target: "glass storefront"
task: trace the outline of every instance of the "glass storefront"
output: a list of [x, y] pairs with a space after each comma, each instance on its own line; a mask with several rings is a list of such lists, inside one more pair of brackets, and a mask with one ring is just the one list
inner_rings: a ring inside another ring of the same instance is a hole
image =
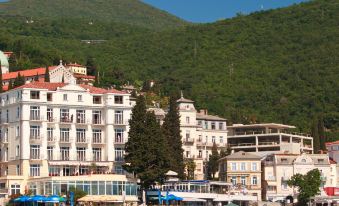
[[35, 196], [36, 194], [43, 195], [64, 195], [68, 193], [69, 189], [73, 187], [77, 189], [85, 191], [89, 195], [122, 195], [124, 191], [126, 195], [132, 196], [136, 196], [138, 187], [136, 183], [132, 182], [118, 181], [38, 181], [36, 182], [30, 182], [29, 187], [32, 191]]

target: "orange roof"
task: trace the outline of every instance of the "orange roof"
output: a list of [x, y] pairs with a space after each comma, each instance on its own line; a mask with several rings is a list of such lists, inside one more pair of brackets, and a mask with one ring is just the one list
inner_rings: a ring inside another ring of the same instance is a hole
[[85, 66], [75, 63], [71, 63], [66, 65], [67, 66], [80, 67], [85, 67]]
[[127, 94], [127, 93], [117, 90], [113, 89], [107, 90], [105, 89], [92, 86], [83, 84], [78, 85], [85, 89], [87, 89], [91, 92], [89, 93], [100, 94], [112, 93], [121, 94]]
[[50, 91], [56, 91], [58, 87], [62, 87], [66, 85], [66, 83], [57, 83], [41, 82], [32, 82], [27, 84], [26, 84], [16, 88], [14, 89], [29, 88], [44, 89], [48, 89]]
[[77, 74], [72, 75], [76, 78], [91, 79], [95, 79], [95, 76], [87, 75]]
[[330, 142], [326, 142], [325, 145], [327, 146], [339, 144], [339, 139], [338, 141]]
[[[13, 72], [11, 72], [3, 74], [2, 79], [5, 80], [15, 79], [18, 76], [19, 72], [21, 76], [28, 77], [36, 76], [37, 74], [40, 75], [44, 75], [46, 71], [45, 72], [46, 68], [34, 68], [36, 69], [25, 70]], [[52, 66], [48, 68], [50, 69], [48, 70], [52, 70], [57, 66]]]

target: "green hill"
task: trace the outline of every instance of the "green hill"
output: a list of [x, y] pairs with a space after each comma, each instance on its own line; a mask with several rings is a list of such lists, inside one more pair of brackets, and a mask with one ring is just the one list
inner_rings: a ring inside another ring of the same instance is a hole
[[8, 2], [0, 4], [0, 14], [11, 16], [19, 16], [30, 19], [34, 21], [39, 21], [43, 18], [51, 18], [55, 19], [64, 18], [80, 19], [95, 23], [98, 21], [101, 22], [112, 22], [127, 24], [154, 29], [168, 29], [182, 26], [187, 24], [186, 22], [166, 12], [157, 9], [145, 4], [138, 0], [11, 0]]
[[[152, 79], [156, 80], [163, 95], [172, 91], [182, 89], [186, 97], [195, 100], [198, 106], [206, 108], [227, 118], [231, 122], [278, 122], [296, 125], [304, 131], [308, 131], [313, 117], [318, 114], [324, 115], [326, 128], [334, 130], [339, 129], [339, 24], [339, 4], [337, 0], [317, 0], [281, 9], [255, 13], [209, 24], [191, 25], [173, 30], [156, 32], [112, 22], [101, 22], [94, 28], [88, 27], [86, 21], [71, 19], [61, 21], [47, 20], [42, 24], [26, 24], [16, 18], [2, 17], [0, 31], [0, 47], [22, 54], [16, 63], [21, 69], [56, 62], [61, 58], [67, 61], [76, 61], [85, 64], [88, 59], [93, 59], [101, 75], [103, 85], [108, 85]], [[108, 38], [106, 43], [89, 45], [81, 43], [82, 38]], [[116, 25], [113, 30], [111, 24]]]

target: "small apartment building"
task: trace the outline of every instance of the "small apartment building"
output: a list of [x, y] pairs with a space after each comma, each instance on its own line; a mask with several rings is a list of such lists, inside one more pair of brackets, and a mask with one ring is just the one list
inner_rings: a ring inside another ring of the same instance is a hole
[[219, 152], [227, 147], [227, 130], [226, 119], [213, 115], [208, 114], [207, 110], [202, 110], [199, 112], [195, 109], [194, 105], [194, 101], [184, 98], [182, 94], [180, 99], [177, 100], [177, 103], [180, 116], [180, 128], [183, 142], [184, 158], [188, 160], [193, 160], [196, 165], [196, 169], [194, 175], [196, 180], [206, 179], [206, 164], [209, 158], [212, 153], [212, 149], [214, 142], [217, 146]]
[[[132, 108], [129, 94], [116, 90], [108, 90], [85, 85], [77, 85], [62, 83], [49, 83], [33, 82], [1, 94], [0, 125], [0, 191], [3, 196], [19, 193], [23, 193], [32, 185], [41, 178], [54, 178], [61, 177], [66, 182], [68, 177], [92, 174], [123, 174], [122, 164], [124, 163], [124, 146], [128, 139], [128, 121], [130, 117]], [[112, 179], [110, 175], [107, 180]]]
[[263, 161], [263, 196], [265, 200], [277, 201], [278, 200], [285, 200], [290, 203], [296, 202], [297, 194], [297, 190], [292, 188], [287, 185], [287, 181], [295, 174], [306, 174], [307, 172], [316, 168], [320, 170], [321, 174], [321, 179], [322, 181], [320, 190], [322, 195], [324, 195], [324, 187], [335, 187], [336, 185], [337, 174], [336, 173], [336, 165], [332, 160], [331, 162], [326, 154], [304, 154], [299, 155], [293, 154], [272, 154], [267, 156]]
[[249, 195], [256, 196], [259, 201], [262, 199], [261, 186], [261, 177], [262, 173], [261, 162], [262, 157], [255, 154], [255, 153], [239, 151], [239, 152], [234, 153], [223, 158], [219, 160], [219, 180], [228, 182], [232, 184], [231, 193], [238, 194], [245, 194]]
[[310, 135], [292, 132], [288, 131], [295, 128], [295, 126], [272, 123], [264, 123], [262, 124], [252, 124], [246, 125], [240, 124], [236, 124], [227, 127], [228, 129], [228, 142], [233, 151], [262, 152], [271, 152], [275, 151], [286, 152], [294, 154], [307, 153], [313, 153], [313, 139]]
[[330, 159], [335, 160], [333, 161], [338, 162], [339, 160], [339, 141], [334, 141], [336, 142], [327, 142], [325, 143], [328, 154]]

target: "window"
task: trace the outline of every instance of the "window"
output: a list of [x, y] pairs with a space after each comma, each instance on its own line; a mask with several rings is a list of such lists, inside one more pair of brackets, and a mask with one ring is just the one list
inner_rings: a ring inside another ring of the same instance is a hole
[[30, 91], [30, 99], [40, 99], [40, 91]]
[[30, 120], [40, 120], [40, 107], [38, 106], [30, 106]]
[[246, 177], [245, 176], [241, 176], [241, 183], [242, 185], [246, 185]]
[[76, 136], [77, 140], [75, 140], [79, 143], [84, 143], [86, 142], [85, 129], [76, 129]]
[[202, 126], [202, 121], [200, 120], [198, 120], [198, 126]]
[[40, 165], [38, 164], [31, 164], [30, 167], [30, 176], [40, 176]]
[[216, 137], [214, 136], [212, 136], [212, 143], [216, 143]]
[[257, 171], [257, 163], [252, 163], [252, 171]]
[[216, 129], [216, 124], [217, 123], [213, 122], [211, 124], [211, 129], [214, 130]]
[[17, 158], [20, 156], [20, 146], [18, 145], [17, 144], [15, 154]]
[[30, 139], [40, 139], [40, 126], [30, 126]]
[[52, 93], [47, 93], [47, 101], [52, 101], [53, 100], [52, 95]]
[[258, 183], [258, 181], [257, 176], [253, 176], [252, 179], [251, 184], [253, 185], [257, 185]]
[[76, 148], [77, 152], [77, 160], [80, 161], [85, 161], [86, 159], [86, 148], [81, 147], [78, 147]]
[[190, 124], [190, 117], [186, 117], [186, 124]]
[[67, 94], [63, 94], [63, 100], [66, 101], [67, 101]]
[[49, 166], [49, 175], [52, 176], [60, 176], [60, 167], [58, 166]]
[[53, 150], [54, 150], [53, 146], [48, 146], [47, 149], [47, 159], [49, 160], [53, 160]]
[[78, 102], [82, 102], [83, 100], [82, 99], [82, 95], [78, 95]]
[[124, 174], [124, 171], [121, 165], [117, 165], [116, 167], [115, 165], [115, 173], [118, 174]]
[[101, 96], [93, 96], [93, 104], [101, 104]]
[[20, 166], [21, 165], [16, 165], [16, 175], [21, 175]]
[[69, 109], [60, 109], [60, 118], [61, 122], [72, 122], [73, 120], [73, 114], [70, 119], [69, 117]]
[[60, 160], [70, 160], [69, 157], [69, 147], [60, 147], [60, 152], [61, 156]]
[[60, 142], [69, 142], [69, 130], [71, 129], [67, 128], [61, 128], [60, 131]]
[[9, 110], [6, 110], [6, 123], [10, 122], [9, 121]]
[[224, 125], [221, 121], [219, 124], [219, 130], [223, 130], [224, 129]]
[[223, 141], [223, 136], [220, 136], [219, 140], [220, 139], [219, 143], [220, 142], [222, 145]]
[[79, 123], [83, 123], [81, 124], [85, 123], [85, 110], [76, 110], [76, 118], [77, 116], [76, 122]]
[[93, 148], [93, 161], [101, 161], [101, 148]]
[[102, 131], [99, 129], [93, 129], [92, 132], [92, 138], [93, 136], [92, 142], [95, 143], [102, 143]]
[[238, 184], [237, 183], [236, 176], [232, 176], [231, 179], [231, 183], [234, 185]]
[[203, 129], [208, 129], [208, 122], [207, 121], [203, 122], [205, 123], [205, 128]]
[[20, 135], [20, 126], [17, 126], [15, 132], [16, 137], [18, 138]]
[[281, 183], [281, 187], [283, 190], [287, 190], [288, 188], [288, 186], [287, 181], [282, 181]]
[[30, 148], [30, 158], [33, 159], [40, 159], [40, 145], [31, 145]]
[[117, 104], [123, 104], [123, 96], [115, 96], [114, 99], [114, 103]]
[[245, 171], [246, 169], [246, 163], [242, 162], [240, 165], [240, 169], [241, 171]]
[[186, 138], [187, 142], [190, 137], [190, 130], [186, 130]]
[[49, 122], [53, 122], [53, 109], [51, 108], [47, 108], [47, 121]]
[[101, 111], [93, 111], [92, 116], [92, 123], [95, 124], [101, 124]]
[[20, 118], [20, 107], [17, 107], [17, 112], [16, 117], [19, 118]]
[[237, 166], [236, 163], [231, 163], [231, 169], [232, 171], [236, 171], [237, 170]]
[[47, 128], [47, 141], [52, 142], [50, 141], [54, 141], [53, 132], [53, 128]]
[[20, 194], [20, 185], [18, 184], [13, 184], [15, 185], [11, 185], [11, 195], [18, 194]]
[[115, 111], [115, 117], [114, 115], [115, 119], [114, 120], [115, 124], [123, 124], [123, 111]]
[[125, 152], [123, 148], [115, 148], [115, 161], [122, 162], [120, 161], [124, 161], [124, 152]]
[[124, 135], [124, 130], [122, 129], [115, 129], [115, 143], [124, 143], [124, 137], [123, 133]]

